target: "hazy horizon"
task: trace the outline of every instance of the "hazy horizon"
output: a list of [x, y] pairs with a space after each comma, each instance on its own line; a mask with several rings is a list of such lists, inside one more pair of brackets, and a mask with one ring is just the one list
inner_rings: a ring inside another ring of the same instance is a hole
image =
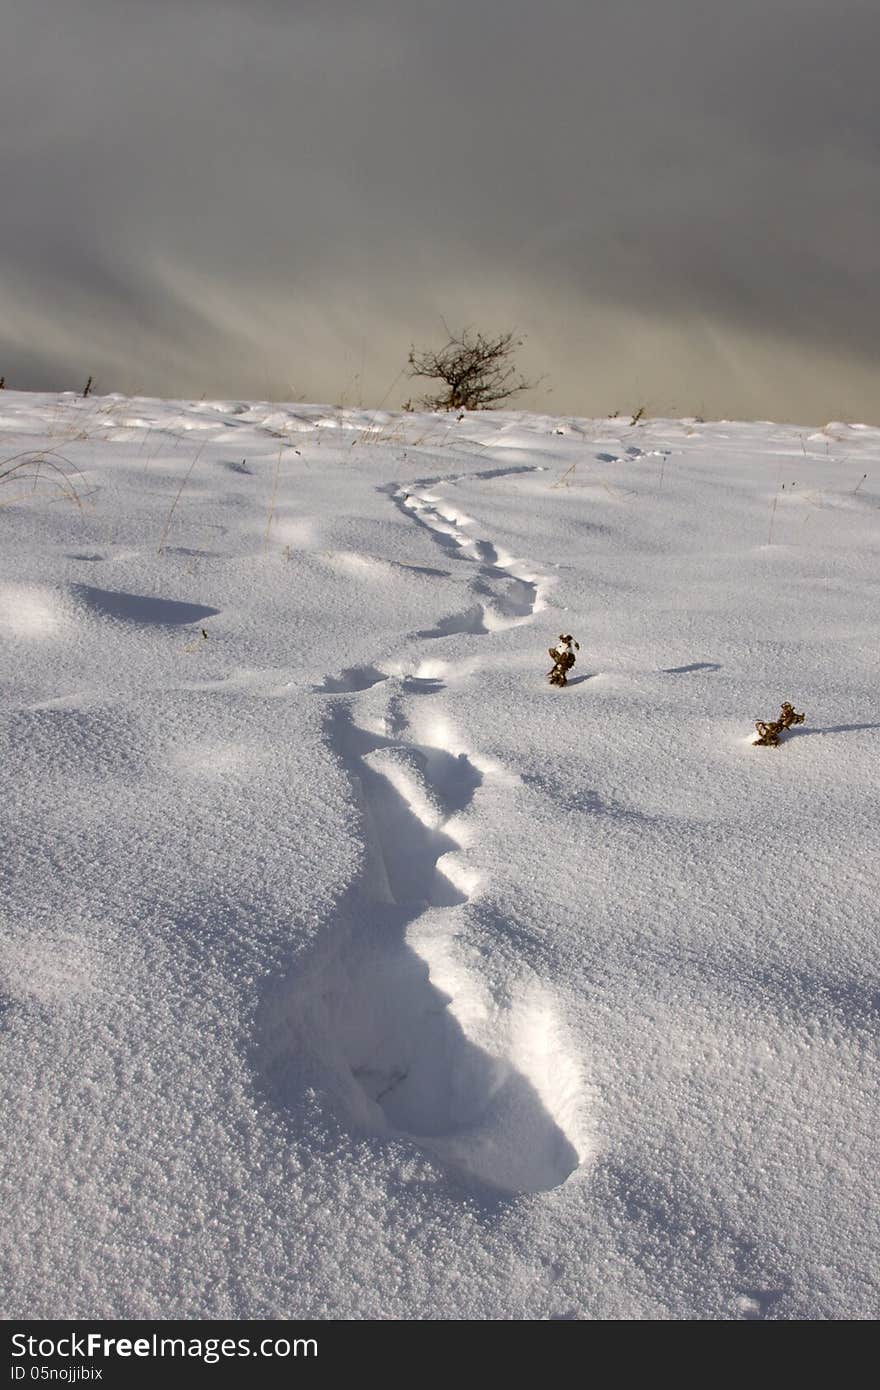
[[539, 386], [510, 401], [511, 407], [587, 416], [645, 409], [659, 415], [880, 423], [876, 326], [880, 315], [880, 118], [875, 99], [880, 10], [857, 0], [743, 0], [734, 8], [708, 0], [618, 0], [616, 6], [548, 0], [539, 13], [521, 0], [450, 1], [441, 11], [416, 12], [402, 0], [284, 3], [280, 0], [160, 0], [35, 0], [6, 18], [0, 66], [0, 173], [5, 212], [0, 233], [0, 374], [11, 389], [79, 389], [90, 374], [99, 393], [326, 401], [396, 408], [425, 388], [403, 374], [410, 345], [440, 347], [449, 328], [512, 329], [526, 340], [516, 362]]

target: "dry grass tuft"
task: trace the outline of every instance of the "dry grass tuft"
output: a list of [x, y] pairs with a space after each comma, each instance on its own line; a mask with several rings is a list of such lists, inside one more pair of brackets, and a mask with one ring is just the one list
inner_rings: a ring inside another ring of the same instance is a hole
[[[83, 473], [68, 459], [52, 450], [25, 451], [0, 462], [0, 486], [21, 484], [22, 490], [11, 495], [0, 494], [0, 506], [9, 505], [33, 495], [39, 487], [47, 487], [58, 491], [65, 500], [70, 501], [82, 510], [83, 504], [80, 490], [84, 481]], [[79, 480], [80, 488], [75, 483]]]

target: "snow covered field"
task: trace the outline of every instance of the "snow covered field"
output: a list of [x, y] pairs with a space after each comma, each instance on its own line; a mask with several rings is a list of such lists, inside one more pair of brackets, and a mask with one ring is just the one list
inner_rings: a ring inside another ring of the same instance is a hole
[[[3, 719], [0, 995], [3, 1107], [3, 1311], [6, 1316], [633, 1319], [867, 1318], [877, 1315], [878, 749], [880, 745], [880, 429], [562, 419], [515, 414], [439, 417], [322, 408], [29, 395], [0, 392], [0, 460], [26, 455], [0, 486], [0, 637]], [[807, 716], [776, 750], [751, 747], [754, 719], [772, 719], [786, 698]], [[582, 643], [567, 691], [547, 685], [548, 648], [563, 631]]]

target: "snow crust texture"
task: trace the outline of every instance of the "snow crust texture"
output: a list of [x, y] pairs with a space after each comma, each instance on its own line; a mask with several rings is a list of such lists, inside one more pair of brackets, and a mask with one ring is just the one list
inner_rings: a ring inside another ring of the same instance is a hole
[[[876, 1316], [878, 657], [880, 431], [861, 427], [566, 419], [502, 413], [454, 418], [310, 406], [40, 396], [0, 393], [0, 494], [0, 629], [4, 805], [0, 905], [0, 1040], [6, 1140], [3, 1308], [9, 1316], [423, 1318], [862, 1318]], [[808, 715], [775, 749], [752, 748], [753, 720], [774, 718], [784, 698]], [[548, 649], [566, 631], [582, 644], [566, 690], [547, 685]]]

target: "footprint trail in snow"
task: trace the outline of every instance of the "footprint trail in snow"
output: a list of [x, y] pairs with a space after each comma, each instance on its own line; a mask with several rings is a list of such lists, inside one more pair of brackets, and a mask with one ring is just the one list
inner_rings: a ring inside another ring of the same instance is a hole
[[[496, 775], [489, 764], [458, 746], [439, 707], [427, 723], [433, 742], [415, 738], [407, 712], [409, 696], [441, 697], [446, 663], [423, 663], [413, 672], [389, 675], [380, 662], [326, 676], [320, 692], [330, 697], [325, 735], [357, 790], [365, 842], [364, 867], [310, 965], [289, 982], [282, 1004], [285, 1051], [312, 1055], [337, 1109], [351, 1125], [407, 1139], [463, 1177], [505, 1194], [545, 1191], [561, 1185], [581, 1162], [578, 1142], [581, 1089], [578, 1069], [561, 1044], [551, 1005], [542, 994], [499, 1005], [472, 965], [463, 963], [460, 938], [467, 935], [464, 911], [478, 886], [465, 849], [473, 828], [467, 814], [486, 779]], [[454, 632], [488, 633], [529, 621], [540, 605], [540, 581], [522, 564], [469, 532], [475, 523], [432, 493], [387, 489], [397, 505], [432, 532], [437, 542], [473, 565], [474, 607], [417, 636], [428, 639]], [[375, 715], [377, 687], [388, 682], [381, 716]], [[366, 699], [370, 711], [359, 717], [358, 705]]]
[[457, 632], [486, 633], [516, 626], [529, 621], [543, 606], [541, 579], [530, 571], [530, 567], [494, 545], [490, 540], [476, 537], [471, 530], [477, 524], [461, 510], [434, 492], [423, 490], [431, 484], [420, 484], [421, 491], [393, 488], [390, 495], [400, 509], [428, 529], [436, 543], [454, 557], [472, 562], [476, 569], [469, 585], [476, 598], [474, 605], [463, 612], [441, 620], [435, 628], [417, 633], [420, 638], [444, 637]]

